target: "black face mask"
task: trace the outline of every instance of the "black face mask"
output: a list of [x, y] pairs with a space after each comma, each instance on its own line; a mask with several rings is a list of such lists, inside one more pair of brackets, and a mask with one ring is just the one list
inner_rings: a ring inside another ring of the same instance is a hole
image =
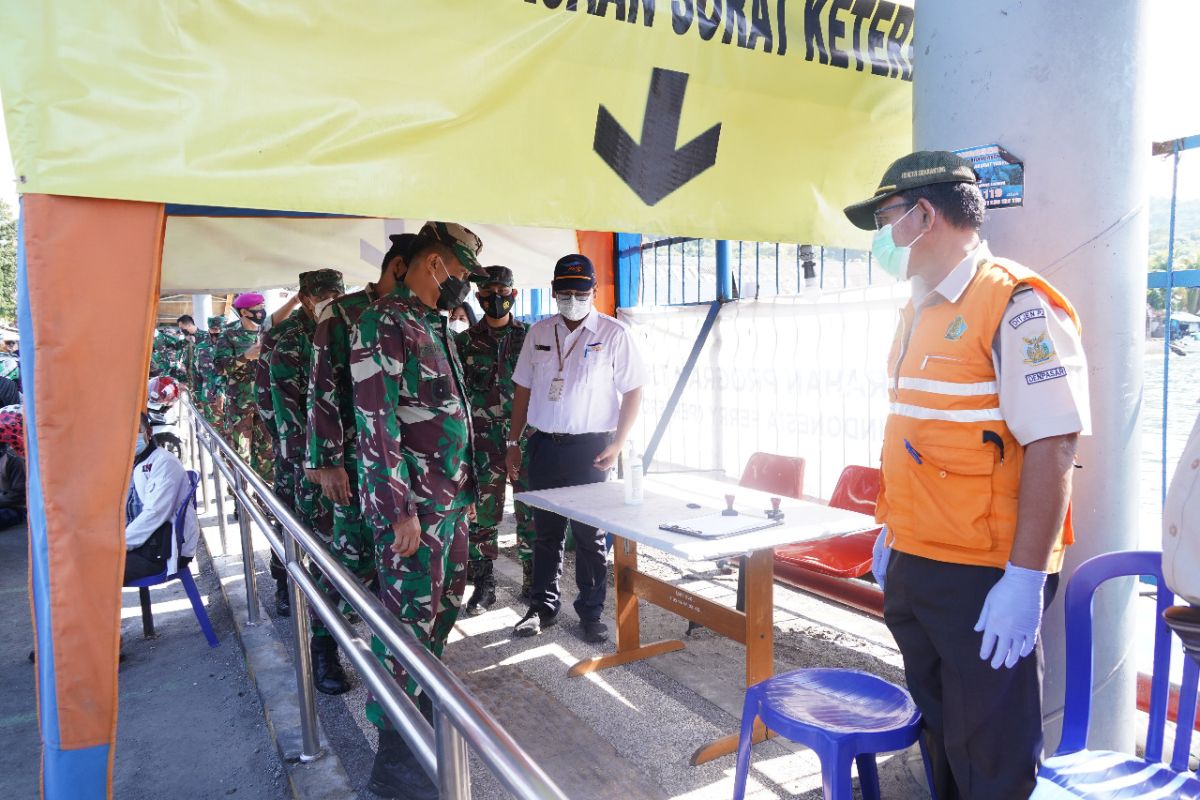
[[481, 299], [480, 303], [485, 314], [494, 319], [501, 319], [508, 314], [513, 305], [513, 297], [509, 295], [493, 294]]
[[260, 326], [265, 321], [267, 314], [265, 310], [258, 310], [256, 311], [251, 311], [247, 312], [249, 319]]
[[439, 294], [436, 305], [439, 310], [449, 311], [463, 304], [470, 291], [470, 285], [468, 281], [451, 275], [446, 270], [446, 278], [439, 285]]

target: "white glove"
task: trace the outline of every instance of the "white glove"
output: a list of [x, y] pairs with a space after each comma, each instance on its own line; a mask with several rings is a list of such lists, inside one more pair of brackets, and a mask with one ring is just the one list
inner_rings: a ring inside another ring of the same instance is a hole
[[1043, 595], [1047, 573], [1018, 567], [1008, 561], [1004, 574], [989, 592], [974, 630], [983, 633], [980, 659], [987, 661], [990, 657], [992, 669], [999, 669], [1001, 664], [1010, 669], [1022, 658], [1029, 655], [1034, 649], [1039, 634], [1043, 607]]

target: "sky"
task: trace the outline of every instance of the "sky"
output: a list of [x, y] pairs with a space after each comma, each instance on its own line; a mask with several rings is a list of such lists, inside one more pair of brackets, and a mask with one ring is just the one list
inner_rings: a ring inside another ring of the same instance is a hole
[[[1151, 139], [1156, 142], [1200, 133], [1200, 104], [1195, 101], [1194, 67], [1194, 32], [1200, 29], [1200, 4], [1193, 0], [1146, 0], [1148, 36], [1144, 56], [1147, 60], [1148, 115]], [[1180, 162], [1179, 195], [1181, 199], [1200, 199], [1200, 149], [1184, 153]], [[2, 114], [0, 114], [0, 198], [15, 206], [17, 194], [14, 173]], [[1155, 197], [1169, 197], [1171, 190], [1171, 158], [1154, 158], [1149, 177], [1149, 193]]]

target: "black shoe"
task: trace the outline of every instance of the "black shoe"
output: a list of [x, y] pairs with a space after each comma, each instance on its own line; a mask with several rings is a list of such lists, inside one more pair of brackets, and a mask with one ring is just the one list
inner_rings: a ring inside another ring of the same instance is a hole
[[290, 617], [291, 611], [291, 599], [287, 578], [276, 580], [275, 601], [275, 610], [277, 615], [281, 617]]
[[517, 599], [528, 603], [532, 597], [531, 593], [533, 565], [531, 560], [521, 562], [523, 576], [522, 579], [521, 589]]
[[337, 695], [347, 692], [351, 688], [348, 679], [339, 659], [337, 644], [330, 636], [314, 636], [310, 641], [311, 664], [314, 684], [316, 690], [329, 695]]
[[607, 625], [603, 622], [599, 620], [581, 620], [582, 638], [585, 642], [592, 643], [601, 643], [606, 642], [609, 638], [609, 630]]
[[558, 620], [558, 612], [552, 613], [531, 609], [514, 628], [514, 635], [518, 637], [531, 637], [539, 635], [543, 630], [556, 624]]
[[398, 732], [380, 729], [379, 744], [367, 789], [382, 798], [400, 798], [404, 800], [439, 800], [438, 789], [418, 763], [414, 754]]
[[496, 602], [494, 567], [494, 561], [484, 560], [470, 562], [468, 568], [474, 585], [472, 593], [463, 610], [467, 616], [473, 616], [486, 611]]

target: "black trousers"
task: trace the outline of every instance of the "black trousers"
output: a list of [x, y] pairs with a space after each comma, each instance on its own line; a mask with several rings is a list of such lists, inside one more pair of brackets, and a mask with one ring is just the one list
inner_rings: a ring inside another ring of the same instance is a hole
[[[547, 489], [601, 482], [606, 479], [608, 472], [597, 470], [592, 462], [612, 440], [612, 433], [601, 433], [566, 436], [536, 432], [528, 441], [529, 483], [531, 490]], [[557, 613], [561, 607], [560, 584], [567, 519], [561, 515], [535, 508], [533, 512], [536, 537], [534, 542], [531, 606], [543, 612]], [[603, 610], [607, 586], [607, 569], [605, 555], [605, 536], [594, 527], [573, 521], [571, 525], [576, 547], [576, 582], [579, 594], [573, 606], [582, 621], [600, 620]]]
[[[1042, 650], [1040, 641], [1033, 654], [1020, 660], [1013, 668], [994, 669], [979, 656], [983, 635], [974, 631], [987, 594], [1003, 574], [1003, 569], [946, 563], [893, 551], [888, 564], [883, 616], [903, 655], [907, 686], [923, 716], [925, 742], [932, 764], [936, 795], [941, 800], [1022, 800], [1032, 793], [1043, 749], [1042, 716]], [[1058, 586], [1058, 574], [1049, 576], [1044, 595], [1044, 607], [1051, 603]]]

